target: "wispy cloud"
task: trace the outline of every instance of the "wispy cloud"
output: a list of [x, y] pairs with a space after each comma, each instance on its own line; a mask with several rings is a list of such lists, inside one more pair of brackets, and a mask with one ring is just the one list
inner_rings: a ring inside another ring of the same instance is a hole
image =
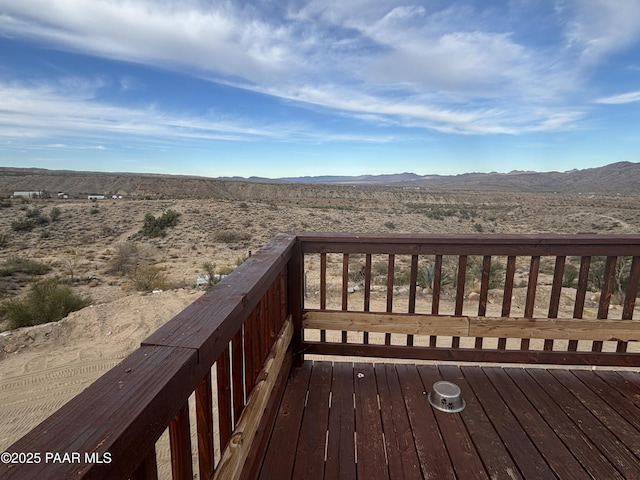
[[[0, 16], [0, 33], [45, 42], [60, 49], [174, 69], [192, 75], [365, 119], [370, 118], [408, 127], [464, 134], [509, 134], [572, 129], [584, 114], [584, 106], [570, 106], [567, 96], [575, 100], [583, 82], [582, 63], [591, 63], [636, 41], [640, 30], [640, 3], [621, 0], [563, 0], [556, 4], [564, 23], [567, 48], [554, 51], [520, 39], [509, 28], [509, 19], [493, 24], [486, 21], [487, 12], [481, 6], [456, 5], [435, 9], [433, 3], [411, 4], [401, 0], [323, 0], [295, 1], [285, 4], [186, 1], [176, 3], [152, 0], [4, 0]], [[59, 90], [53, 92], [43, 87], [17, 88], [22, 108], [10, 99], [14, 129], [47, 118], [39, 129], [91, 129], [232, 140], [255, 136], [278, 137], [276, 129], [243, 120], [228, 122], [213, 118], [177, 116], [148, 109], [134, 110], [106, 104]], [[135, 88], [135, 79], [126, 79], [120, 84], [123, 90]], [[26, 91], [34, 92], [41, 103], [30, 102]], [[7, 113], [1, 113], [0, 122], [10, 124]], [[296, 128], [280, 129], [297, 135]]]
[[599, 98], [596, 101], [596, 103], [607, 104], [625, 104], [629, 103], [640, 102], [640, 91], [635, 91], [622, 94]]

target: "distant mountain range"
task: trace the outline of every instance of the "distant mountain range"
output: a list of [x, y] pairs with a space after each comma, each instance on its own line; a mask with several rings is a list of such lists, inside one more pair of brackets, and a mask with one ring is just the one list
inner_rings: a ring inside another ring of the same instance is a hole
[[256, 177], [242, 178], [236, 177], [232, 180], [238, 180], [267, 183], [300, 183], [346, 185], [362, 185], [431, 188], [435, 189], [543, 192], [630, 194], [640, 193], [640, 163], [618, 162], [601, 167], [560, 172], [512, 171], [508, 173], [468, 173], [456, 175], [418, 175], [414, 173], [406, 173], [378, 175], [344, 176], [309, 176], [272, 179]]
[[297, 193], [289, 192], [288, 196], [305, 196], [303, 189], [340, 188], [344, 186], [381, 187], [395, 187], [430, 190], [581, 193], [635, 195], [640, 194], [640, 163], [620, 162], [601, 167], [563, 172], [544, 172], [514, 171], [507, 173], [468, 173], [449, 176], [406, 173], [383, 175], [293, 177], [275, 179], [230, 177], [212, 178], [193, 176], [154, 174], [86, 172], [24, 168], [0, 167], [0, 195], [7, 196], [16, 191], [29, 191], [46, 190], [54, 194], [62, 192], [81, 197], [87, 194], [118, 194], [137, 197], [194, 198], [210, 198], [233, 199], [258, 197], [283, 196], [282, 185], [289, 184]]

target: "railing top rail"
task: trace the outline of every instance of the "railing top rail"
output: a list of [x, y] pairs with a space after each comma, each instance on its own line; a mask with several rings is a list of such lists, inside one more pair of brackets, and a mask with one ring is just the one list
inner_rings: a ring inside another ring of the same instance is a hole
[[298, 233], [297, 238], [302, 244], [302, 250], [306, 253], [383, 253], [419, 254], [519, 255], [640, 255], [640, 235], [551, 234], [397, 234], [323, 233]]

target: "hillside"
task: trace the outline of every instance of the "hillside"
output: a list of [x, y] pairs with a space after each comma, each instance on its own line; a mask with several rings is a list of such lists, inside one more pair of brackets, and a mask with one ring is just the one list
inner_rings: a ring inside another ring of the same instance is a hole
[[[193, 176], [129, 173], [107, 173], [0, 167], [0, 195], [7, 196], [16, 191], [46, 190], [54, 195], [58, 192], [65, 192], [76, 198], [84, 198], [89, 194], [115, 194], [135, 198], [205, 198], [225, 200], [295, 201], [301, 199], [375, 199], [381, 202], [388, 195], [395, 197], [403, 195], [398, 191], [390, 192], [387, 187], [402, 187], [398, 189], [419, 189], [438, 195], [447, 191], [465, 191], [589, 193], [613, 195], [636, 195], [640, 184], [640, 163], [620, 162], [601, 167], [563, 172], [468, 173], [449, 176], [430, 175], [422, 176], [410, 173], [383, 175], [296, 177], [269, 179], [253, 177], [247, 178], [212, 178]], [[373, 196], [370, 188], [384, 189], [386, 193], [380, 198], [380, 189]], [[352, 186], [362, 186], [367, 188], [354, 190]]]

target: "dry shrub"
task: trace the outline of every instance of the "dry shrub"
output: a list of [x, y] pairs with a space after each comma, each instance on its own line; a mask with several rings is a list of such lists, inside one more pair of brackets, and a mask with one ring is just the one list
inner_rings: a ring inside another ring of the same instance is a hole
[[134, 288], [139, 291], [147, 292], [158, 289], [164, 290], [168, 288], [168, 280], [165, 274], [155, 265], [146, 265], [135, 269], [131, 274], [131, 278]]
[[109, 263], [109, 272], [114, 273], [127, 274], [135, 268], [138, 262], [139, 254], [137, 246], [132, 243], [127, 242], [125, 243], [120, 243], [115, 245], [113, 255]]

